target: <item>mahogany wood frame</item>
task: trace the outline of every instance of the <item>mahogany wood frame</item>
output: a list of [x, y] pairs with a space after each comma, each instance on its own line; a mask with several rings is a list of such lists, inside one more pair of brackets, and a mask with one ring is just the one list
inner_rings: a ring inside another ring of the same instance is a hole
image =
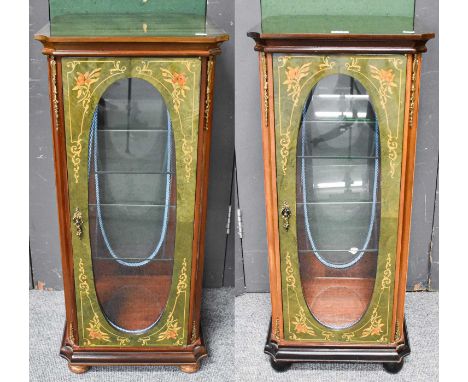
[[[265, 353], [269, 354], [274, 368], [283, 370], [289, 366], [291, 362], [335, 362], [383, 362], [386, 369], [391, 372], [398, 372], [403, 365], [403, 358], [410, 353], [409, 341], [404, 320], [404, 309], [409, 251], [410, 231], [417, 130], [422, 53], [427, 51], [426, 44], [428, 40], [435, 37], [434, 33], [399, 35], [306, 34], [265, 34], [250, 31], [247, 35], [256, 41], [255, 50], [259, 52], [260, 89], [262, 104], [261, 110], [266, 208], [266, 215], [272, 313], [265, 349]], [[396, 264], [394, 302], [392, 316], [392, 329], [393, 337], [390, 344], [367, 345], [342, 343], [297, 342], [285, 340], [283, 332], [282, 299], [277, 192], [275, 140], [275, 110], [273, 68], [273, 58], [274, 53], [309, 54], [399, 54], [406, 55], [407, 64], [405, 100], [404, 134], [403, 141], [400, 202]]]
[[[59, 228], [66, 312], [66, 321], [60, 354], [64, 358], [68, 360], [70, 370], [76, 373], [82, 373], [88, 370], [90, 366], [101, 365], [178, 365], [182, 371], [190, 373], [199, 370], [199, 360], [207, 355], [200, 328], [200, 317], [204, 256], [208, 182], [213, 104], [215, 56], [221, 53], [220, 44], [230, 38], [226, 34], [210, 37], [53, 37], [46, 33], [39, 32], [34, 37], [43, 44], [43, 54], [48, 56], [50, 105], [51, 110]], [[92, 56], [109, 57], [124, 56], [128, 57], [137, 56], [156, 57], [160, 56], [179, 57], [201, 57], [201, 76], [199, 110], [198, 154], [195, 199], [194, 234], [193, 239], [191, 285], [188, 336], [192, 342], [186, 346], [149, 347], [107, 348], [88, 348], [76, 345], [78, 334], [73, 265], [73, 254], [71, 240], [71, 228], [68, 191], [67, 166], [61, 69], [61, 58], [71, 56], [88, 57]], [[58, 103], [54, 103], [54, 94], [55, 90]], [[211, 99], [207, 100], [209, 94]]]

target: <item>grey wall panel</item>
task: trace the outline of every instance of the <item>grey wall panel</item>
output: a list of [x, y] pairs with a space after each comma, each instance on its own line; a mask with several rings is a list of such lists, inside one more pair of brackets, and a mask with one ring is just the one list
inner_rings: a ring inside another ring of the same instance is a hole
[[439, 186], [439, 176], [437, 180], [436, 198], [435, 202], [434, 219], [432, 238], [431, 248], [430, 253], [430, 262], [429, 285], [429, 290], [434, 291], [439, 291], [439, 194], [438, 190]]
[[421, 82], [421, 91], [419, 115], [418, 134], [414, 184], [414, 194], [410, 251], [410, 255], [407, 286], [409, 290], [424, 290], [428, 288], [429, 254], [431, 243], [434, 216], [435, 196], [437, 173], [439, 129], [438, 131], [439, 74], [438, 4], [438, 0], [418, 0], [416, 6], [415, 27], [422, 30], [436, 32], [436, 38], [428, 43], [428, 52], [423, 55]]
[[244, 235], [242, 243], [246, 286], [246, 292], [268, 291], [267, 250], [265, 216], [265, 205], [263, 179], [263, 164], [261, 126], [259, 95], [258, 55], [253, 49], [254, 45], [253, 40], [246, 36], [247, 31], [260, 22], [260, 1], [236, 0], [236, 74], [235, 78], [236, 82], [236, 133], [235, 138], [239, 196], [242, 213]]
[[[268, 291], [268, 277], [264, 198], [263, 193], [263, 172], [260, 121], [260, 104], [257, 55], [253, 50], [254, 44], [252, 40], [246, 37], [246, 32], [260, 23], [260, 12], [259, 1], [236, 0], [236, 151], [238, 167], [239, 195], [243, 213], [244, 227], [244, 238], [243, 242], [246, 284], [246, 291]], [[438, 38], [428, 43], [428, 52], [423, 57], [421, 91], [422, 95], [420, 105], [413, 214], [412, 222], [411, 249], [408, 283], [408, 289], [419, 288], [427, 288], [429, 273], [429, 250], [431, 242], [434, 212], [434, 201], [437, 172], [438, 144]], [[438, 2], [434, 0], [418, 0], [416, 8], [416, 26], [420, 28], [438, 33]]]
[[235, 295], [237, 296], [245, 293], [246, 289], [244, 267], [242, 240], [238, 232], [238, 228], [237, 211], [241, 208], [239, 204], [238, 191], [237, 173], [237, 169], [235, 167], [234, 174], [234, 202], [232, 214], [233, 227], [234, 231], [234, 241], [235, 263]]
[[225, 30], [231, 36], [230, 40], [222, 45], [222, 54], [216, 58], [216, 72], [213, 107], [212, 143], [208, 195], [208, 206], [205, 242], [205, 262], [204, 283], [206, 287], [222, 287], [225, 261], [226, 232], [225, 228], [230, 197], [234, 151], [234, 19], [234, 2], [230, 0], [209, 0], [208, 5], [208, 17], [217, 25]]
[[29, 47], [30, 57], [29, 61], [30, 79], [30, 106], [29, 113], [30, 127], [29, 169], [30, 197], [29, 218], [30, 232], [30, 249], [32, 269], [35, 285], [39, 282], [44, 283], [46, 287], [57, 289], [63, 289], [62, 282], [60, 258], [60, 249], [58, 237], [58, 229], [52, 139], [50, 121], [46, 58], [41, 53], [42, 45], [33, 39], [33, 34], [48, 22], [48, 0], [35, 0], [30, 2], [30, 43]]
[[[30, 236], [32, 269], [35, 282], [42, 281], [48, 288], [63, 289], [62, 284], [55, 187], [48, 94], [46, 58], [41, 54], [41, 44], [33, 39], [33, 35], [48, 21], [48, 0], [31, 0], [30, 5]], [[222, 45], [223, 54], [217, 58], [216, 71], [210, 178], [206, 236], [205, 285], [213, 287], [221, 286], [223, 281], [225, 248], [226, 244], [225, 225], [230, 194], [234, 132], [234, 39]], [[232, 0], [210, 0], [208, 6], [208, 16], [233, 37], [234, 31], [234, 4]], [[232, 267], [227, 272], [233, 272]]]
[[[235, 225], [235, 221], [233, 211], [235, 211], [235, 196], [236, 198], [235, 189], [236, 185], [235, 180], [235, 172], [234, 157], [233, 162], [231, 178], [230, 204], [231, 208], [231, 212], [229, 224], [229, 234], [226, 235], [226, 245], [224, 270], [223, 287], [235, 287], [235, 240], [236, 236]], [[226, 227], [228, 223], [226, 218], [224, 229], [228, 232]]]

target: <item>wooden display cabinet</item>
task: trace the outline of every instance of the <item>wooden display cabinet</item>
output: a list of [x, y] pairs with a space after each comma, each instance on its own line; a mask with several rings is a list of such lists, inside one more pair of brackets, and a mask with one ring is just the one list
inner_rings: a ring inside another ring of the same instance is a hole
[[[379, 25], [378, 20], [362, 33], [334, 32], [304, 33], [300, 28], [318, 25], [304, 19], [284, 19], [283, 27], [291, 32], [276, 32], [264, 29], [282, 22], [277, 18], [263, 23], [263, 30], [248, 33], [256, 41], [255, 50], [259, 51], [263, 145], [272, 318], [265, 349], [275, 370], [285, 370], [294, 362], [380, 362], [390, 372], [399, 372], [410, 349], [404, 318], [404, 306], [409, 250], [409, 241], [421, 66], [426, 43], [434, 34], [406, 33], [375, 33], [372, 28]], [[323, 23], [323, 18], [315, 17], [316, 21]]]
[[[175, 365], [185, 372], [197, 371], [206, 352], [200, 330], [200, 311], [202, 288], [203, 263], [215, 56], [219, 54], [221, 43], [229, 38], [226, 34], [205, 23], [204, 15], [170, 14], [132, 14], [129, 8], [127, 13], [109, 15], [104, 13], [72, 15], [52, 7], [62, 4], [73, 12], [77, 2], [59, 2], [52, 0], [51, 7], [52, 23], [36, 35], [48, 58], [53, 140], [66, 311], [66, 322], [60, 355], [68, 360], [71, 371], [81, 373], [96, 365]], [[183, 1], [164, 2], [179, 9]], [[122, 1], [114, 3], [116, 8], [131, 6]]]

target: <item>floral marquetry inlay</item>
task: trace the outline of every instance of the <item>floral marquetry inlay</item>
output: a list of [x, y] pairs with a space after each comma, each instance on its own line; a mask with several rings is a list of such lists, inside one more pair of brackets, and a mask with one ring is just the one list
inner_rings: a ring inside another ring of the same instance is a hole
[[391, 326], [394, 288], [394, 272], [396, 260], [403, 132], [406, 83], [406, 57], [402, 55], [339, 55], [329, 56], [307, 55], [279, 55], [273, 55], [273, 68], [275, 115], [276, 169], [278, 212], [282, 209], [284, 200], [293, 201], [297, 196], [296, 161], [298, 137], [304, 105], [315, 85], [327, 76], [340, 74], [355, 78], [365, 87], [376, 114], [380, 131], [381, 162], [380, 167], [381, 217], [376, 279], [369, 307], [360, 320], [348, 328], [332, 329], [319, 322], [312, 314], [304, 297], [299, 267], [296, 216], [296, 203], [290, 203], [291, 214], [289, 219], [290, 229], [283, 229], [279, 223], [280, 253], [284, 339], [294, 341], [317, 342], [386, 343], [392, 340]]
[[[192, 256], [193, 224], [186, 224], [194, 219], [199, 116], [201, 58], [108, 58], [91, 57], [79, 59], [62, 58], [62, 69], [68, 175], [68, 186], [71, 212], [78, 208], [81, 213], [80, 226], [83, 230], [83, 236], [72, 235], [78, 329], [76, 335], [79, 346], [95, 347], [184, 346], [188, 344], [190, 286]], [[88, 195], [88, 176], [87, 171], [88, 147], [92, 116], [104, 92], [117, 81], [133, 77], [147, 81], [161, 94], [171, 118], [174, 141], [177, 195], [176, 224], [173, 275], [168, 299], [162, 315], [152, 327], [143, 333], [130, 333], [120, 330], [109, 322], [101, 310], [96, 293], [89, 236]], [[73, 213], [70, 219], [73, 223]]]

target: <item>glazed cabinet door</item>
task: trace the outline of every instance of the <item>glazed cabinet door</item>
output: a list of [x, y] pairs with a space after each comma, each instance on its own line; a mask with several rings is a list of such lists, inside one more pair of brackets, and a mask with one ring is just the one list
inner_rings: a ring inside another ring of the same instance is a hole
[[62, 77], [70, 211], [79, 347], [129, 347], [182, 346], [188, 344], [189, 311], [196, 182], [201, 60], [196, 58], [66, 58], [62, 59]]
[[399, 221], [406, 81], [406, 55], [305, 56], [273, 54], [276, 164], [281, 270], [281, 282], [284, 338], [288, 340], [310, 342], [388, 343], [393, 342], [394, 285], [398, 248]]

